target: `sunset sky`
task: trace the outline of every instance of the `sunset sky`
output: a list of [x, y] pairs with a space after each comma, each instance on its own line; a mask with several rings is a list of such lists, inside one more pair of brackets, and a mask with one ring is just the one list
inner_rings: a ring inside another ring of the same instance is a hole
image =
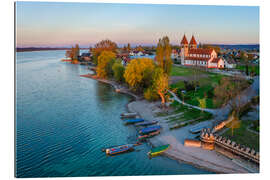
[[131, 43], [131, 45], [155, 45], [160, 37], [167, 35], [169, 37], [172, 44], [179, 44], [184, 32], [189, 40], [193, 33], [197, 41], [203, 43], [226, 44], [259, 44], [259, 7], [221, 6], [156, 5], [120, 4], [75, 3], [16, 2], [16, 33], [17, 47], [31, 47], [29, 46], [43, 47], [47, 46], [56, 47], [70, 46], [77, 43], [82, 47], [88, 47], [104, 39], [109, 39], [116, 42], [120, 46], [124, 44]]

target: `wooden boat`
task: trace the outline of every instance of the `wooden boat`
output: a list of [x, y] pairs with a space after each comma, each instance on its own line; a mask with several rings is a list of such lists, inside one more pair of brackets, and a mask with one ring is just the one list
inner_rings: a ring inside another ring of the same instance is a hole
[[122, 113], [121, 116], [121, 118], [135, 118], [137, 115], [137, 113]]
[[109, 155], [113, 155], [122, 153], [134, 150], [134, 148], [133, 144], [126, 144], [128, 145], [123, 145], [119, 146], [106, 149], [106, 154]]
[[137, 118], [135, 119], [129, 119], [125, 120], [125, 123], [128, 124], [132, 124], [142, 122], [145, 120], [143, 119]]
[[150, 138], [159, 134], [160, 134], [160, 130], [144, 135], [138, 136], [138, 140], [141, 141], [143, 141], [147, 139], [148, 138]]
[[141, 133], [139, 134], [143, 135], [151, 133], [157, 131], [161, 129], [161, 126], [157, 125], [156, 126], [152, 126], [144, 128], [138, 132]]
[[168, 145], [164, 145], [156, 147], [150, 150], [150, 152], [148, 152], [148, 155], [151, 157], [159, 155], [169, 149], [170, 145], [171, 144], [166, 144]]
[[146, 122], [136, 123], [136, 126], [144, 126], [153, 125], [159, 122], [157, 121], [144, 121]]

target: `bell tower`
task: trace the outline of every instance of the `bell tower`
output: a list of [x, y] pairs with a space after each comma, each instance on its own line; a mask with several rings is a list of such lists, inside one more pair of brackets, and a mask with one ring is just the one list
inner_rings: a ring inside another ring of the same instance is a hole
[[189, 44], [189, 48], [192, 49], [196, 49], [197, 47], [197, 43], [194, 37], [194, 36], [193, 34]]
[[180, 53], [181, 57], [181, 64], [184, 65], [185, 63], [184, 62], [185, 58], [188, 54], [188, 51], [189, 47], [187, 39], [185, 35], [185, 33], [180, 44], [181, 50], [181, 55]]

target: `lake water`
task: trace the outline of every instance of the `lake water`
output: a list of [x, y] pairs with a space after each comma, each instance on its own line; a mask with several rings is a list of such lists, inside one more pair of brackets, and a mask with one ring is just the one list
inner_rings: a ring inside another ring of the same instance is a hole
[[111, 157], [106, 156], [101, 150], [102, 148], [115, 145], [135, 142], [136, 136], [136, 129], [132, 126], [125, 126], [119, 117], [121, 113], [127, 111], [125, 106], [132, 98], [122, 94], [115, 93], [113, 88], [108, 85], [100, 83], [91, 79], [80, 77], [81, 74], [90, 73], [86, 66], [68, 64], [60, 61], [64, 57], [65, 51], [41, 51], [39, 52], [22, 52], [16, 53], [16, 169], [16, 177], [47, 177], [80, 176], [150, 175], [171, 174], [200, 174], [209, 172], [161, 156], [156, 158], [148, 159], [147, 154], [150, 148], [147, 144], [136, 147], [136, 151]]

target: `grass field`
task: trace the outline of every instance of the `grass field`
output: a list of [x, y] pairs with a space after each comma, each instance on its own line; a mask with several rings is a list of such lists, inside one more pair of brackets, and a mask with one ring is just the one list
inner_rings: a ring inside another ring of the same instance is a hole
[[[254, 66], [249, 66], [248, 68], [249, 72], [252, 72], [256, 74], [254, 75], [259, 75], [260, 73], [259, 65], [252, 65]], [[237, 65], [236, 69], [238, 69], [244, 72], [245, 72], [246, 68], [244, 65]]]
[[195, 74], [196, 72], [198, 76], [199, 75], [205, 73], [207, 73], [200, 70], [197, 70], [190, 68], [181, 67], [177, 66], [172, 66], [172, 69], [170, 75], [173, 76], [191, 76]]
[[231, 128], [223, 134], [221, 135], [228, 138], [236, 142], [237, 143], [244, 145], [247, 147], [253, 148], [257, 151], [259, 151], [259, 135], [250, 131], [247, 130], [247, 127], [251, 125], [253, 122], [249, 120], [242, 120], [241, 123], [240, 128], [236, 129], [234, 129], [234, 132], [232, 136]]
[[[169, 85], [173, 89], [177, 89], [177, 94], [180, 99], [185, 101], [186, 103], [197, 106], [199, 105], [199, 103], [198, 99], [206, 98], [206, 108], [217, 108], [221, 106], [221, 103], [214, 103], [213, 100], [213, 95], [214, 87], [216, 87], [219, 83], [219, 82], [224, 75], [213, 73], [208, 72], [200, 70], [197, 70], [198, 81], [199, 85], [200, 88], [195, 91], [189, 91], [185, 94], [180, 94], [181, 90], [185, 90], [185, 86], [184, 81], [180, 81], [174, 84]], [[171, 75], [176, 76], [190, 76], [194, 75], [194, 69], [190, 68], [186, 68], [173, 66]], [[203, 74], [208, 76], [201, 78], [199, 76]]]

